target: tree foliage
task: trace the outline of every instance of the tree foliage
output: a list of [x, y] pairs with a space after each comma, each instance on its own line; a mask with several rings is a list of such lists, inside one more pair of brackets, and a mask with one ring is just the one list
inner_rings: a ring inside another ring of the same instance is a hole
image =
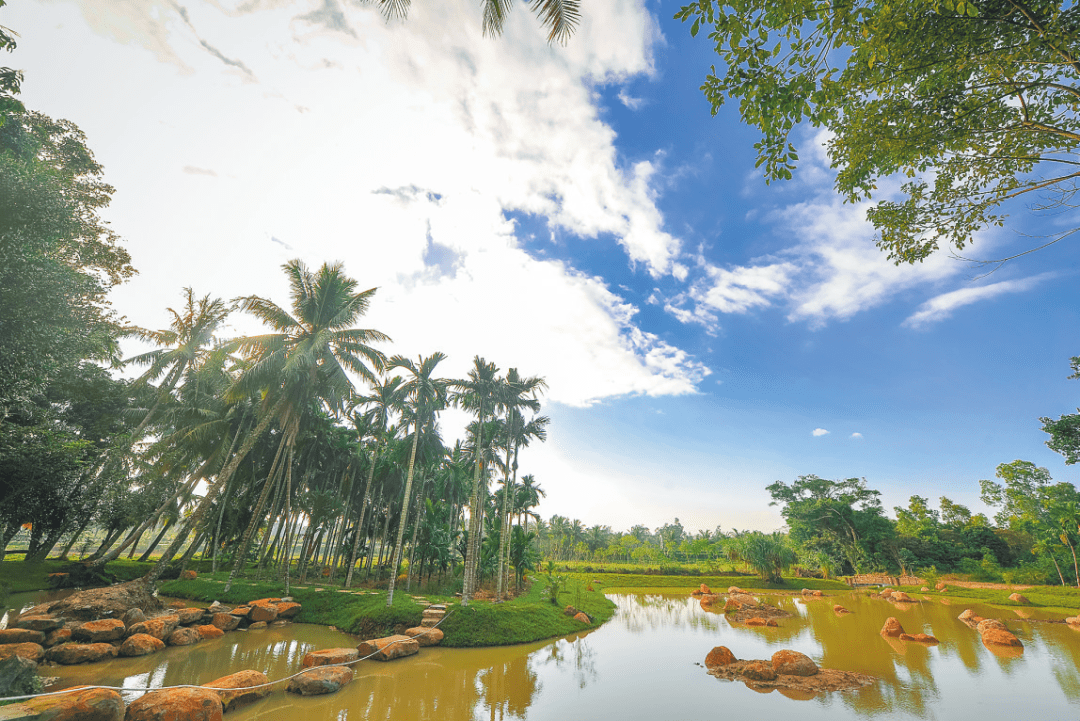
[[[1052, 437], [1045, 443], [1048, 447], [1064, 456], [1066, 464], [1070, 465], [1080, 462], [1080, 407], [1078, 413], [1063, 415], [1056, 420], [1046, 417], [1039, 419], [1043, 424], [1043, 430]], [[1073, 372], [1070, 379], [1080, 379], [1080, 356], [1071, 358], [1070, 362]]]
[[1070, 208], [1080, 177], [1080, 7], [1067, 0], [701, 0], [683, 7], [675, 17], [690, 22], [692, 36], [705, 27], [720, 59], [701, 86], [715, 114], [728, 99], [737, 100], [743, 121], [760, 129], [763, 138], [755, 146], [767, 180], [790, 178], [799, 158], [790, 135], [804, 121], [828, 131], [827, 151], [837, 173], [836, 188], [850, 203], [874, 198], [883, 180], [897, 174], [905, 179], [899, 200], [880, 200], [867, 214], [878, 232], [877, 243], [896, 263], [921, 261], [941, 247], [965, 248], [979, 229], [1003, 223], [1002, 203], [1019, 196], [1038, 195], [1043, 205]]

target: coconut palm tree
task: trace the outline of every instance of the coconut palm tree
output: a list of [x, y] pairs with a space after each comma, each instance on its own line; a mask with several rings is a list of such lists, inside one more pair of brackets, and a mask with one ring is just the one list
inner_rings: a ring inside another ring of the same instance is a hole
[[[549, 30], [547, 41], [565, 43], [574, 32], [580, 20], [580, 0], [531, 0], [530, 7], [540, 20], [542, 25]], [[512, 0], [482, 0], [483, 35], [496, 37], [502, 33], [506, 17], [512, 6]], [[386, 19], [397, 18], [405, 19], [411, 4], [410, 0], [374, 0]]]

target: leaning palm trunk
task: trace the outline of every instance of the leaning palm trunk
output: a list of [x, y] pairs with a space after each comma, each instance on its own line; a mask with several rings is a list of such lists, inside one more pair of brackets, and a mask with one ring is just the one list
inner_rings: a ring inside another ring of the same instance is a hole
[[387, 607], [391, 606], [393, 598], [398, 570], [401, 559], [401, 553], [410, 500], [418, 443], [423, 427], [421, 421], [417, 421], [407, 474], [407, 478], [403, 498], [403, 502], [396, 540], [391, 560], [390, 567], [391, 572], [389, 582], [387, 600]]
[[281, 403], [279, 402], [272, 410], [268, 412], [247, 438], [241, 448], [219, 475], [180, 532], [158, 562], [143, 578], [145, 583], [151, 584], [157, 581], [191, 529], [202, 520], [220, 491], [236, 471], [240, 463], [250, 452], [258, 439], [269, 426]]
[[357, 555], [366, 512], [369, 504], [375, 467], [378, 457], [379, 445], [377, 442], [372, 452], [372, 457], [367, 480], [365, 487], [364, 496], [358, 521], [356, 527], [352, 549], [350, 555], [349, 565], [344, 584], [344, 588], [349, 588], [351, 585], [355, 569]]
[[[285, 539], [285, 550], [283, 568], [283, 572], [286, 596], [290, 595], [290, 575], [291, 553], [291, 536], [287, 528]], [[293, 448], [290, 443], [289, 451], [288, 466], [286, 472], [286, 494], [285, 498], [286, 516], [287, 517], [291, 507], [292, 478], [293, 458]]]

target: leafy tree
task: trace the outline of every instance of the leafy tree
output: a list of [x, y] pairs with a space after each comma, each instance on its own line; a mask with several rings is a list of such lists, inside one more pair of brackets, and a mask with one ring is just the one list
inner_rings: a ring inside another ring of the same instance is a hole
[[[1045, 443], [1048, 447], [1064, 456], [1066, 464], [1074, 464], [1080, 461], [1080, 407], [1077, 414], [1062, 415], [1057, 421], [1047, 417], [1039, 419], [1043, 424], [1043, 430], [1052, 437]], [[1080, 356], [1071, 358], [1070, 363], [1074, 373], [1069, 377], [1073, 379], [1080, 379]]]
[[[1044, 207], [1071, 208], [1079, 176], [1075, 153], [1080, 144], [1080, 8], [1070, 0], [860, 0], [836, 3], [811, 0], [700, 0], [683, 7], [675, 17], [691, 23], [692, 36], [705, 26], [721, 62], [707, 76], [702, 88], [715, 114], [728, 98], [738, 100], [742, 121], [759, 129], [763, 138], [755, 146], [767, 180], [790, 178], [799, 156], [789, 136], [803, 120], [828, 131], [827, 151], [836, 174], [836, 189], [849, 203], [872, 199], [884, 179], [897, 174], [906, 178], [899, 201], [881, 201], [867, 212], [878, 233], [877, 243], [896, 263], [921, 261], [944, 245], [962, 251], [980, 228], [1003, 224], [1002, 203], [1017, 197], [1040, 197]], [[1075, 226], [1054, 237], [1054, 241], [1075, 232]]]

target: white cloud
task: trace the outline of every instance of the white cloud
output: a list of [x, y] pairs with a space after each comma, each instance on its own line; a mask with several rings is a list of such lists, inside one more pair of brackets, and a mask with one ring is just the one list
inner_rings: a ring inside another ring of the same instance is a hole
[[812, 432], [813, 437], [818, 437], [826, 435], [831, 432], [823, 428], [815, 428]]
[[983, 300], [990, 299], [1006, 293], [1024, 292], [1032, 288], [1040, 282], [1057, 274], [1053, 273], [1044, 273], [1039, 275], [1017, 280], [1003, 281], [982, 286], [964, 288], [936, 296], [920, 305], [916, 312], [907, 318], [901, 325], [917, 329], [950, 317], [955, 309]]
[[624, 89], [619, 91], [617, 97], [622, 104], [631, 110], [636, 110], [643, 106], [646, 101], [642, 98], [636, 98], [629, 95]]
[[850, 438], [855, 439], [859, 439], [864, 438], [862, 434], [858, 432], [853, 432], [850, 437]]

